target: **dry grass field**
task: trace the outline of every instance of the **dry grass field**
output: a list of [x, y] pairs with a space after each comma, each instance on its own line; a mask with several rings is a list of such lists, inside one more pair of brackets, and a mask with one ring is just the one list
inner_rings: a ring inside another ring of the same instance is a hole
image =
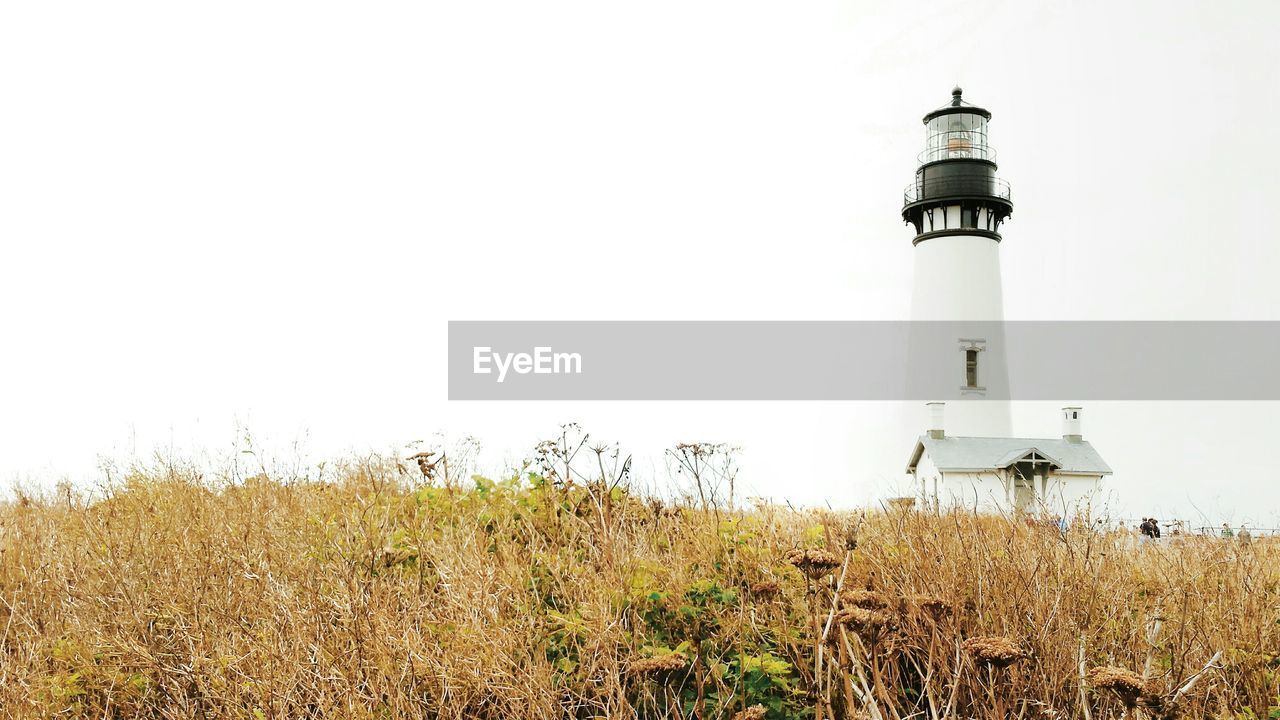
[[[692, 478], [687, 500], [659, 502], [627, 490], [626, 469], [603, 453], [552, 442], [518, 475], [498, 482], [446, 471], [433, 456], [414, 462], [374, 458], [327, 470], [324, 481], [255, 476], [230, 482], [172, 466], [135, 471], [88, 496], [69, 491], [18, 497], [0, 507], [0, 716], [20, 718], [873, 718], [958, 718], [1277, 717], [1280, 544], [1204, 538], [1137, 546], [1131, 537], [966, 514], [883, 513], [847, 514], [762, 505], [728, 510]], [[687, 468], [698, 474], [699, 447], [683, 445]]]

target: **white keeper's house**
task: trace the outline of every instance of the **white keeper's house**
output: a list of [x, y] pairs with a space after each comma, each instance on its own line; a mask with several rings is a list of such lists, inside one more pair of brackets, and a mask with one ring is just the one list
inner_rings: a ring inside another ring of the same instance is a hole
[[987, 512], [1036, 512], [1067, 517], [1082, 511], [1097, 494], [1102, 479], [1113, 472], [1096, 450], [1081, 435], [1081, 407], [1062, 408], [1063, 435], [1059, 438], [958, 437], [946, 435], [944, 427], [944, 403], [928, 403], [931, 419], [929, 433], [919, 436], [907, 466], [923, 505], [930, 509], [962, 508]]
[[[1023, 511], [1068, 516], [1077, 512], [1098, 492], [1101, 480], [1113, 472], [1091, 444], [1081, 439], [1081, 408], [1069, 407], [1062, 409], [1062, 438], [1014, 438], [1009, 403], [1009, 372], [1003, 340], [1003, 300], [999, 254], [1003, 225], [1013, 212], [1010, 184], [997, 177], [996, 153], [988, 142], [989, 111], [965, 101], [958, 86], [949, 103], [924, 115], [925, 149], [919, 156], [914, 181], [904, 191], [902, 219], [914, 229], [914, 273], [912, 311], [915, 328], [934, 327], [928, 323], [981, 323], [983, 336], [958, 335], [945, 351], [955, 359], [908, 369], [910, 378], [926, 374], [955, 384], [944, 398], [956, 401], [948, 409], [958, 427], [979, 437], [952, 437], [945, 432], [943, 402], [929, 403], [929, 431], [916, 440], [907, 467], [920, 503], [929, 508], [961, 507], [992, 512]], [[921, 344], [912, 348], [909, 362], [934, 359], [939, 347]], [[921, 425], [916, 421], [908, 424], [912, 436]]]

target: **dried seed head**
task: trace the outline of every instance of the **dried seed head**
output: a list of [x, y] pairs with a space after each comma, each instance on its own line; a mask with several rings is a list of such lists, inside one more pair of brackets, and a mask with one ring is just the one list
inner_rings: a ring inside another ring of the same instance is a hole
[[632, 662], [629, 667], [630, 674], [643, 676], [658, 675], [679, 671], [687, 667], [688, 659], [683, 653], [674, 652], [656, 657], [638, 659]]
[[977, 662], [1001, 668], [1006, 667], [1029, 656], [1026, 652], [1010, 639], [1003, 637], [977, 637], [965, 640], [962, 646]]
[[913, 599], [915, 604], [924, 615], [931, 618], [936, 621], [941, 621], [952, 616], [955, 611], [954, 606], [948, 601], [940, 597], [928, 596], [918, 596]]
[[758, 704], [749, 707], [733, 715], [733, 720], [764, 720], [767, 710], [763, 705]]
[[436, 467], [440, 460], [430, 460], [437, 454], [433, 452], [418, 452], [407, 459], [416, 461], [421, 473], [427, 480], [434, 479]]
[[767, 599], [775, 596], [779, 593], [781, 589], [778, 583], [772, 580], [764, 580], [755, 583], [750, 586], [749, 591], [753, 596], [763, 599]]
[[1118, 697], [1125, 707], [1131, 709], [1137, 706], [1138, 702], [1148, 694], [1148, 684], [1137, 673], [1124, 668], [1113, 666], [1099, 666], [1091, 669], [1086, 676], [1087, 683], [1096, 689], [1110, 691]]
[[855, 607], [873, 610], [880, 610], [890, 608], [889, 600], [878, 592], [873, 590], [855, 589], [846, 591], [841, 594], [841, 602], [848, 607]]
[[834, 555], [824, 550], [812, 549], [796, 549], [787, 554], [786, 560], [810, 577], [815, 579], [830, 574], [832, 570], [840, 565], [839, 559]]
[[836, 615], [835, 620], [859, 635], [864, 640], [871, 641], [879, 638], [896, 626], [896, 618], [891, 614], [882, 610], [867, 609], [860, 607], [854, 607], [842, 611]]

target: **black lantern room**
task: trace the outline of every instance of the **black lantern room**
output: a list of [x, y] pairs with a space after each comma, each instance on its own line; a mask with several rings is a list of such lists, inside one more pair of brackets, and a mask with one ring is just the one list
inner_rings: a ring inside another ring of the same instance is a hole
[[937, 236], [974, 234], [1000, 241], [999, 226], [1012, 212], [1009, 184], [996, 177], [995, 153], [987, 142], [987, 127], [992, 113], [962, 100], [962, 88], [955, 87], [950, 103], [927, 114], [923, 120], [926, 130], [926, 149], [919, 155], [915, 181], [904, 192], [903, 220], [914, 225], [917, 234], [913, 245]]

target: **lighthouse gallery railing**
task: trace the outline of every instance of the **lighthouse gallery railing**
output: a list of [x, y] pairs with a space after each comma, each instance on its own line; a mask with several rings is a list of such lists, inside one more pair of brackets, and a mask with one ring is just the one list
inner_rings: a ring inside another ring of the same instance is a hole
[[918, 181], [908, 186], [904, 191], [904, 205], [908, 205], [919, 201], [950, 197], [964, 197], [983, 196], [1011, 200], [1011, 188], [1007, 182], [998, 178], [979, 176], [954, 176]]

